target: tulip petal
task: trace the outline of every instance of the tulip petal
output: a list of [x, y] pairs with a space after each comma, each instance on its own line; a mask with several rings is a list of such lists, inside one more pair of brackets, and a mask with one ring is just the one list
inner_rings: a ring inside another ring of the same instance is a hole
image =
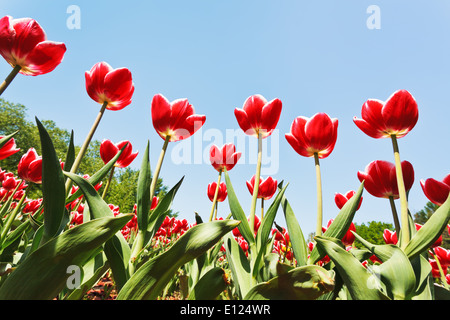
[[382, 110], [382, 115], [387, 128], [393, 133], [397, 133], [397, 137], [401, 137], [405, 135], [414, 127], [418, 120], [418, 107], [415, 99], [407, 90], [398, 90], [386, 101]]
[[240, 127], [247, 135], [255, 135], [256, 137], [256, 133], [254, 130], [251, 126], [246, 112], [242, 109], [236, 108], [234, 111], [235, 116]]
[[276, 127], [278, 123], [282, 109], [282, 104], [281, 100], [277, 99], [274, 99], [265, 105], [262, 110], [262, 124], [261, 129], [267, 131], [263, 134], [263, 138], [269, 136]]
[[[152, 119], [154, 128], [160, 135], [168, 130], [170, 125], [171, 112], [171, 108], [170, 103], [164, 96], [160, 94], [156, 94], [152, 99], [151, 110]], [[162, 136], [163, 140], [166, 136]]]
[[64, 43], [49, 41], [44, 41], [37, 44], [27, 57], [26, 62], [26, 66], [23, 66], [20, 72], [25, 75], [30, 75], [35, 76], [44, 74], [48, 73], [52, 71], [60, 64], [63, 59], [64, 55], [66, 51], [66, 47]]

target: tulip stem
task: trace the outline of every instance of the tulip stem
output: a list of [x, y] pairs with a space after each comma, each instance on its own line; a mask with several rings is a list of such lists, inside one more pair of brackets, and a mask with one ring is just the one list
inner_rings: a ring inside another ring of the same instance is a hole
[[3, 93], [13, 80], [20, 71], [22, 67], [20, 65], [16, 65], [10, 73], [5, 79], [0, 86], [0, 95], [3, 94]]
[[150, 201], [153, 201], [153, 198], [155, 194], [156, 190], [157, 183], [161, 169], [168, 145], [170, 141], [170, 135], [166, 136], [166, 137], [159, 157], [152, 180], [150, 188]]
[[110, 172], [110, 173], [107, 183], [105, 187], [102, 195], [102, 199], [105, 199], [107, 192], [109, 188], [114, 174], [115, 168], [115, 166], [113, 166]]
[[404, 182], [401, 164], [399, 149], [397, 141], [396, 135], [391, 135], [395, 160], [396, 172], [399, 195], [401, 206], [401, 216], [400, 214], [401, 222], [401, 246], [403, 250], [408, 243], [410, 239], [410, 234], [408, 214], [408, 204], [406, 190]]
[[264, 216], [264, 198], [261, 198], [261, 222]]
[[322, 197], [322, 190], [321, 173], [320, 168], [319, 157], [317, 152], [315, 152], [314, 155], [315, 164], [316, 172], [317, 197], [317, 218], [316, 235], [322, 235], [322, 223], [323, 218]]
[[393, 217], [396, 233], [398, 236], [400, 232], [400, 225], [396, 208], [393, 196], [389, 196], [389, 200], [393, 216]]
[[[108, 104], [109, 103], [105, 101], [102, 105], [102, 106], [89, 132], [71, 168], [70, 172], [72, 173], [76, 173], [86, 152], [94, 134], [102, 118]], [[71, 179], [67, 179], [66, 186], [66, 194], [68, 194], [70, 189], [72, 185], [72, 181]]]
[[253, 191], [251, 207], [249, 223], [250, 223], [250, 230], [254, 233], [255, 216], [256, 208], [257, 196], [258, 196], [260, 180], [261, 167], [262, 159], [262, 135], [259, 131], [258, 134], [258, 155], [254, 186]]
[[220, 186], [222, 171], [219, 171], [219, 174], [216, 188], [214, 196], [211, 210], [209, 220], [211, 222], [213, 218], [214, 211], [216, 207], [217, 200]]

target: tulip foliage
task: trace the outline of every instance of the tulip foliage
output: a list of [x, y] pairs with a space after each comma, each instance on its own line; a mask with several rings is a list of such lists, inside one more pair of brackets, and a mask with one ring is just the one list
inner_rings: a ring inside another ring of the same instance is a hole
[[[238, 125], [249, 138], [258, 140], [258, 158], [255, 174], [244, 181], [252, 197], [249, 213], [244, 210], [229, 173], [239, 162], [241, 154], [231, 142], [221, 147], [213, 145], [210, 151], [211, 171], [218, 173], [218, 179], [205, 186], [207, 197], [212, 203], [208, 222], [196, 213], [194, 223], [170, 217], [171, 207], [183, 186], [184, 176], [161, 198], [156, 192], [156, 186], [169, 145], [191, 137], [204, 125], [207, 116], [196, 114], [188, 99], [176, 99], [171, 102], [161, 94], [154, 95], [150, 107], [154, 129], [163, 141], [158, 160], [152, 170], [149, 140], [144, 151], [136, 187], [137, 195], [133, 212], [122, 213], [119, 208], [104, 201], [109, 185], [99, 194], [104, 179], [110, 181], [115, 169], [129, 166], [138, 156], [129, 139], [114, 143], [107, 139], [102, 142], [99, 153], [105, 165], [99, 171], [79, 174], [79, 164], [104, 113], [121, 110], [131, 104], [134, 88], [131, 72], [126, 68], [113, 69], [107, 62], [100, 62], [85, 73], [87, 94], [102, 107], [80, 151], [76, 154], [72, 136], [65, 159], [59, 159], [47, 130], [37, 118], [42, 156], [32, 148], [25, 153], [18, 164], [18, 177], [1, 170], [0, 245], [0, 299], [84, 299], [101, 278], [108, 277], [114, 281], [117, 300], [161, 299], [177, 295], [179, 299], [202, 300], [212, 299], [255, 300], [413, 300], [450, 299], [450, 280], [446, 272], [450, 264], [450, 252], [440, 246], [442, 233], [447, 229], [450, 218], [450, 187], [448, 175], [441, 181], [430, 178], [420, 182], [424, 193], [439, 208], [423, 226], [415, 225], [408, 208], [408, 192], [415, 180], [412, 163], [400, 159], [398, 139], [406, 137], [418, 121], [418, 106], [413, 96], [406, 90], [399, 90], [384, 102], [370, 98], [362, 107], [362, 119], [354, 118], [354, 123], [365, 134], [374, 139], [391, 138], [395, 162], [376, 160], [356, 174], [361, 183], [345, 194], [336, 193], [335, 200], [340, 212], [324, 227], [323, 220], [321, 166], [333, 152], [337, 140], [338, 120], [324, 113], [317, 113], [311, 117], [299, 116], [293, 120], [286, 141], [299, 156], [313, 158], [317, 184], [317, 225], [314, 241], [307, 243], [295, 212], [286, 195], [287, 188], [296, 189], [296, 184], [261, 176], [262, 140], [271, 138], [282, 112], [282, 102], [278, 98], [268, 101], [261, 95], [252, 95], [234, 113]], [[48, 41], [41, 27], [32, 19], [13, 19], [8, 16], [0, 19], [0, 53], [14, 69], [0, 87], [0, 94], [8, 87], [17, 74], [38, 75], [50, 72], [62, 61], [65, 44]], [[356, 232], [353, 219], [362, 204], [364, 190], [374, 197], [390, 200], [396, 231], [385, 230], [385, 245], [371, 243]], [[0, 161], [19, 151], [14, 139], [19, 131], [0, 138]], [[28, 199], [27, 184], [41, 185], [42, 199]], [[226, 218], [218, 218], [219, 205], [227, 202], [230, 210]], [[285, 217], [286, 229], [275, 222], [278, 215]], [[394, 199], [400, 199], [400, 214], [395, 210]], [[356, 238], [364, 248], [353, 246]]]

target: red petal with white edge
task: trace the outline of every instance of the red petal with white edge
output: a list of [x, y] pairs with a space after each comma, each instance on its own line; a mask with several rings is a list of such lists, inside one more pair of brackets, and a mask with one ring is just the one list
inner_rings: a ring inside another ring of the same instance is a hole
[[11, 23], [12, 17], [8, 16], [6, 16], [0, 19], [0, 54], [10, 63], [12, 63], [12, 57], [11, 53], [15, 37], [15, 33], [16, 33]]
[[335, 132], [334, 125], [331, 119], [327, 114], [323, 113], [317, 113], [306, 123], [305, 128], [305, 134], [306, 140], [310, 148], [318, 152], [327, 149], [333, 142], [335, 136]]
[[400, 133], [396, 137], [401, 137], [407, 134], [416, 124], [418, 120], [418, 108], [417, 103], [413, 96], [409, 92], [405, 90], [400, 90], [396, 92], [386, 101], [382, 110], [382, 115], [387, 128], [393, 131], [393, 133]]
[[25, 75], [30, 75], [35, 76], [44, 74], [48, 73], [52, 71], [62, 62], [64, 55], [66, 51], [66, 47], [64, 43], [48, 41], [45, 41], [38, 44], [31, 53], [27, 56], [26, 61], [26, 66], [21, 66], [24, 68], [19, 72]]
[[353, 121], [357, 127], [367, 135], [373, 138], [377, 139], [389, 137], [389, 134], [387, 134], [382, 131], [375, 128], [370, 124], [364, 120], [355, 117], [354, 116]]
[[290, 134], [285, 134], [285, 137], [288, 142], [295, 151], [300, 155], [306, 157], [311, 157], [315, 155], [306, 149], [304, 144], [300, 142], [299, 141], [294, 135]]
[[170, 125], [171, 129], [175, 130], [178, 129], [187, 129], [186, 124], [185, 126], [186, 119], [190, 116], [194, 114], [194, 108], [189, 103], [187, 99], [176, 99], [178, 100], [174, 100], [171, 104], [171, 114]]
[[382, 109], [384, 105], [382, 101], [375, 99], [369, 99], [363, 105], [361, 113], [362, 119], [368, 123], [373, 129], [373, 130], [377, 130], [383, 132], [387, 129], [386, 128], [382, 114]]
[[105, 94], [111, 102], [118, 101], [122, 100], [124, 97], [128, 97], [131, 90], [132, 90], [133, 86], [132, 76], [130, 70], [126, 68], [119, 68], [109, 72], [104, 79], [104, 92]]
[[162, 94], [157, 94], [152, 98], [151, 111], [153, 125], [156, 131], [160, 134], [165, 132], [169, 129], [171, 114], [171, 108], [170, 103]]
[[100, 146], [100, 151], [99, 149], [101, 159], [102, 159], [105, 164], [109, 162], [119, 151], [119, 148], [109, 140], [105, 139], [106, 140], [103, 140]]
[[99, 103], [103, 103], [100, 96], [104, 94], [104, 81], [105, 77], [109, 72], [113, 70], [113, 69], [108, 63], [104, 62], [99, 62], [92, 67], [90, 71], [85, 71], [86, 85], [86, 89], [89, 96], [95, 101]]
[[234, 111], [235, 116], [240, 127], [244, 132], [245, 133], [249, 135], [256, 135], [254, 130], [251, 127], [248, 117], [246, 113], [243, 109], [236, 108]]
[[35, 47], [39, 43], [46, 40], [46, 36], [44, 31], [38, 23], [34, 20], [30, 18], [22, 18], [20, 19], [14, 19], [11, 21], [14, 29], [16, 33], [15, 40], [13, 45], [12, 52], [16, 57], [18, 59], [24, 59]]
[[262, 116], [261, 114], [262, 122], [261, 129], [265, 130], [266, 131], [265, 135], [263, 132], [263, 137], [266, 137], [270, 135], [276, 127], [278, 123], [282, 109], [282, 104], [281, 100], [277, 99], [274, 99], [265, 105], [262, 110]]

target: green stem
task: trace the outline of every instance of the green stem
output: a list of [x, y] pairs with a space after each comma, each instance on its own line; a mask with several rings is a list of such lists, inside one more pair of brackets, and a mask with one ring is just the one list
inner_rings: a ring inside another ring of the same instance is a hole
[[264, 200], [265, 199], [261, 198], [261, 222], [264, 216]]
[[168, 144], [170, 140], [170, 136], [166, 136], [166, 138], [163, 145], [155, 170], [152, 180], [150, 188], [150, 201], [152, 201], [155, 194], [156, 188], [157, 183], [162, 165], [164, 159]]
[[0, 86], [0, 95], [3, 94], [3, 93], [13, 80], [20, 71], [22, 66], [16, 65], [10, 73], [5, 79]]
[[[70, 171], [72, 173], [76, 173], [86, 152], [94, 134], [102, 118], [108, 104], [109, 103], [105, 101], [102, 106], [89, 132], [74, 162]], [[67, 179], [66, 186], [66, 194], [69, 194], [71, 186], [72, 186], [72, 181], [71, 179]]]
[[391, 135], [393, 147], [395, 162], [397, 181], [398, 188], [401, 207], [401, 213], [400, 217], [401, 221], [401, 248], [404, 249], [407, 245], [410, 239], [410, 235], [408, 215], [408, 204], [406, 191], [403, 176], [400, 157], [399, 149], [397, 141], [396, 135]]
[[27, 191], [26, 193], [25, 191], [22, 197], [19, 202], [11, 213], [8, 217], [1, 233], [0, 238], [0, 244], [2, 244], [7, 235], [8, 232], [14, 220], [18, 214], [27, 195]]
[[393, 196], [389, 196], [389, 200], [393, 217], [395, 228], [397, 236], [399, 236], [400, 232], [400, 225], [396, 208]]
[[115, 166], [113, 166], [110, 172], [110, 174], [106, 185], [102, 195], [102, 199], [105, 199], [107, 192], [109, 188], [114, 174], [115, 168]]
[[322, 205], [322, 187], [321, 176], [319, 159], [318, 152], [314, 153], [315, 166], [316, 170], [316, 174], [317, 196], [317, 218], [316, 235], [322, 235], [323, 210]]
[[256, 171], [252, 199], [249, 223], [250, 223], [250, 230], [254, 233], [255, 216], [256, 208], [257, 196], [258, 196], [260, 180], [261, 167], [262, 159], [262, 134], [258, 132], [258, 155]]
[[220, 184], [221, 179], [222, 171], [219, 171], [219, 174], [216, 188], [214, 196], [211, 210], [209, 220], [211, 222], [213, 218], [214, 210], [215, 210], [218, 196]]

